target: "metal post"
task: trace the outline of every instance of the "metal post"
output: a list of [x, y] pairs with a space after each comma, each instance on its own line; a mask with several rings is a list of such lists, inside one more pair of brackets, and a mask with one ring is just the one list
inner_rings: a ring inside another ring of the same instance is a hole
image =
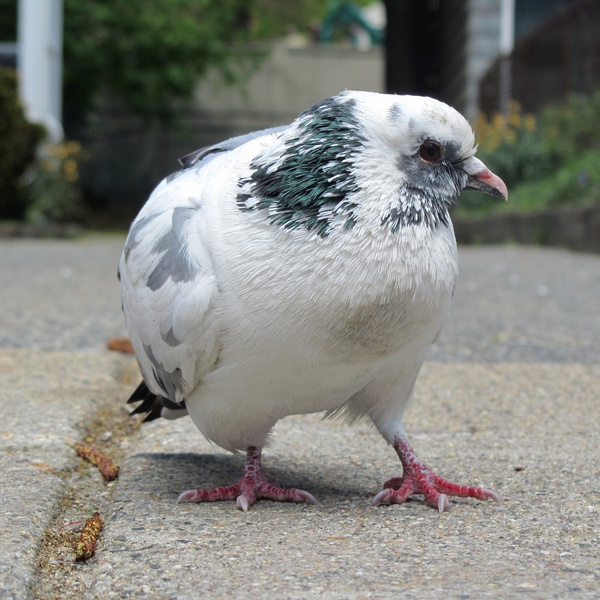
[[507, 116], [509, 112], [509, 108], [512, 97], [512, 72], [511, 55], [514, 45], [514, 18], [515, 0], [501, 0], [500, 13], [500, 53], [499, 90], [499, 107], [501, 114]]
[[18, 47], [17, 66], [19, 73], [19, 90], [21, 99], [29, 119], [43, 124], [48, 132], [49, 141], [57, 142], [63, 139], [62, 116], [62, 41], [63, 7], [62, 0], [19, 0], [18, 21]]

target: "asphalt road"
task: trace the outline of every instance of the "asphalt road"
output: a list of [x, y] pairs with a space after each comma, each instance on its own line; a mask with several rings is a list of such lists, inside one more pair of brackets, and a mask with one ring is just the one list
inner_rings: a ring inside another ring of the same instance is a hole
[[[117, 236], [66, 241], [0, 240], [0, 465], [3, 475], [0, 499], [0, 598], [272, 598], [400, 598], [468, 597], [595, 598], [600, 597], [600, 402], [600, 257], [546, 249], [510, 247], [460, 248], [461, 272], [450, 322], [429, 356], [406, 420], [407, 431], [421, 457], [439, 473], [458, 482], [491, 487], [503, 500], [499, 504], [454, 499], [442, 517], [418, 498], [398, 507], [370, 507], [370, 501], [386, 478], [400, 473], [395, 454], [369, 426], [323, 421], [313, 416], [288, 418], [278, 425], [264, 467], [283, 484], [308, 489], [319, 501], [313, 506], [260, 502], [244, 514], [230, 504], [178, 505], [174, 501], [183, 489], [229, 484], [240, 475], [242, 460], [204, 442], [188, 419], [147, 424], [128, 418], [124, 402], [140, 378], [133, 358], [105, 350], [108, 338], [125, 335], [115, 269], [124, 238]], [[94, 559], [74, 564], [71, 543], [77, 525], [97, 508], [106, 520]], [[71, 448], [75, 440], [87, 440], [114, 457], [122, 468], [118, 481], [105, 484], [95, 468], [79, 459]]]

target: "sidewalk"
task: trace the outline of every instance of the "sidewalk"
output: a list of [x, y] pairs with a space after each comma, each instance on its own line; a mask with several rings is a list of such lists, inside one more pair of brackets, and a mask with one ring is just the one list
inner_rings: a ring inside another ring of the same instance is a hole
[[[278, 425], [272, 446], [265, 453], [265, 469], [283, 483], [307, 489], [319, 500], [315, 506], [259, 502], [245, 515], [228, 503], [177, 505], [175, 500], [183, 489], [226, 484], [239, 477], [243, 461], [205, 442], [189, 420], [144, 424], [128, 418], [125, 400], [139, 380], [134, 359], [105, 350], [108, 338], [124, 335], [115, 270], [123, 238], [85, 238], [77, 242], [0, 241], [0, 403], [4, 413], [0, 428], [0, 467], [4, 475], [0, 498], [0, 598], [312, 598], [359, 598], [510, 597], [523, 594], [533, 598], [597, 598], [600, 594], [600, 401], [600, 257], [559, 251], [521, 248], [461, 248], [461, 274], [450, 324], [425, 365], [405, 426], [420, 456], [439, 473], [455, 481], [491, 487], [504, 500], [499, 504], [454, 499], [443, 516], [417, 499], [400, 506], [369, 506], [384, 480], [399, 473], [398, 461], [379, 435], [363, 424], [353, 427], [308, 416], [289, 418]], [[97, 508], [106, 521], [94, 559], [75, 565], [62, 525], [89, 517]], [[118, 481], [106, 485], [95, 468], [79, 459], [70, 445], [86, 438], [117, 459], [122, 469]]]

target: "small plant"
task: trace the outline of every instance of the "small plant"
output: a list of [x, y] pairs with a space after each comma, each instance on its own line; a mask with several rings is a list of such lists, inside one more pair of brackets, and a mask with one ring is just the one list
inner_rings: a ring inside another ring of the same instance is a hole
[[0, 69], [0, 218], [20, 220], [25, 217], [28, 206], [23, 187], [23, 176], [35, 161], [37, 147], [46, 134], [43, 127], [37, 124], [30, 123], [25, 117], [23, 109], [18, 97], [16, 72], [11, 69]]
[[78, 164], [81, 148], [77, 142], [64, 142], [54, 145], [42, 143], [46, 135], [43, 126], [27, 121], [18, 97], [16, 72], [9, 69], [0, 69], [0, 165], [0, 219], [25, 220], [36, 222], [79, 220], [82, 211], [80, 193], [78, 185]]
[[510, 187], [521, 182], [541, 177], [551, 172], [557, 166], [558, 158], [551, 150], [548, 144], [542, 124], [534, 115], [522, 112], [519, 103], [512, 101], [510, 105], [510, 109], [507, 116], [496, 114], [488, 120], [484, 116], [480, 115], [475, 124], [475, 130], [480, 146], [479, 154], [486, 164], [490, 164], [493, 172], [501, 172], [506, 184]]
[[81, 193], [78, 184], [81, 147], [77, 141], [65, 141], [60, 143], [46, 146], [40, 150], [39, 156], [35, 164], [26, 175], [25, 191], [28, 207], [26, 216], [28, 221], [40, 223], [77, 221], [81, 219], [82, 213]]
[[524, 113], [518, 103], [512, 102], [507, 116], [496, 114], [489, 118], [481, 114], [473, 125], [479, 145], [478, 154], [490, 169], [501, 176], [509, 188], [509, 203], [491, 203], [478, 194], [465, 194], [456, 212], [457, 215], [481, 214], [503, 211], [529, 211], [564, 204], [600, 202], [600, 135], [600, 90], [591, 96], [572, 96], [562, 103], [547, 107], [536, 116]]
[[581, 155], [589, 150], [600, 150], [600, 89], [590, 96], [578, 95], [571, 95], [564, 104], [550, 106], [542, 112], [542, 122], [548, 146], [551, 151], [565, 160]]

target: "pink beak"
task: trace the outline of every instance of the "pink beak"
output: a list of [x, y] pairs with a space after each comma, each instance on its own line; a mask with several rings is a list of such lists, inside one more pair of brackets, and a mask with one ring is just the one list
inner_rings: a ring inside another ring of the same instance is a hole
[[484, 163], [475, 157], [471, 157], [462, 164], [461, 168], [468, 175], [467, 183], [464, 190], [477, 190], [505, 200], [508, 198], [508, 190], [504, 182], [487, 168]]

